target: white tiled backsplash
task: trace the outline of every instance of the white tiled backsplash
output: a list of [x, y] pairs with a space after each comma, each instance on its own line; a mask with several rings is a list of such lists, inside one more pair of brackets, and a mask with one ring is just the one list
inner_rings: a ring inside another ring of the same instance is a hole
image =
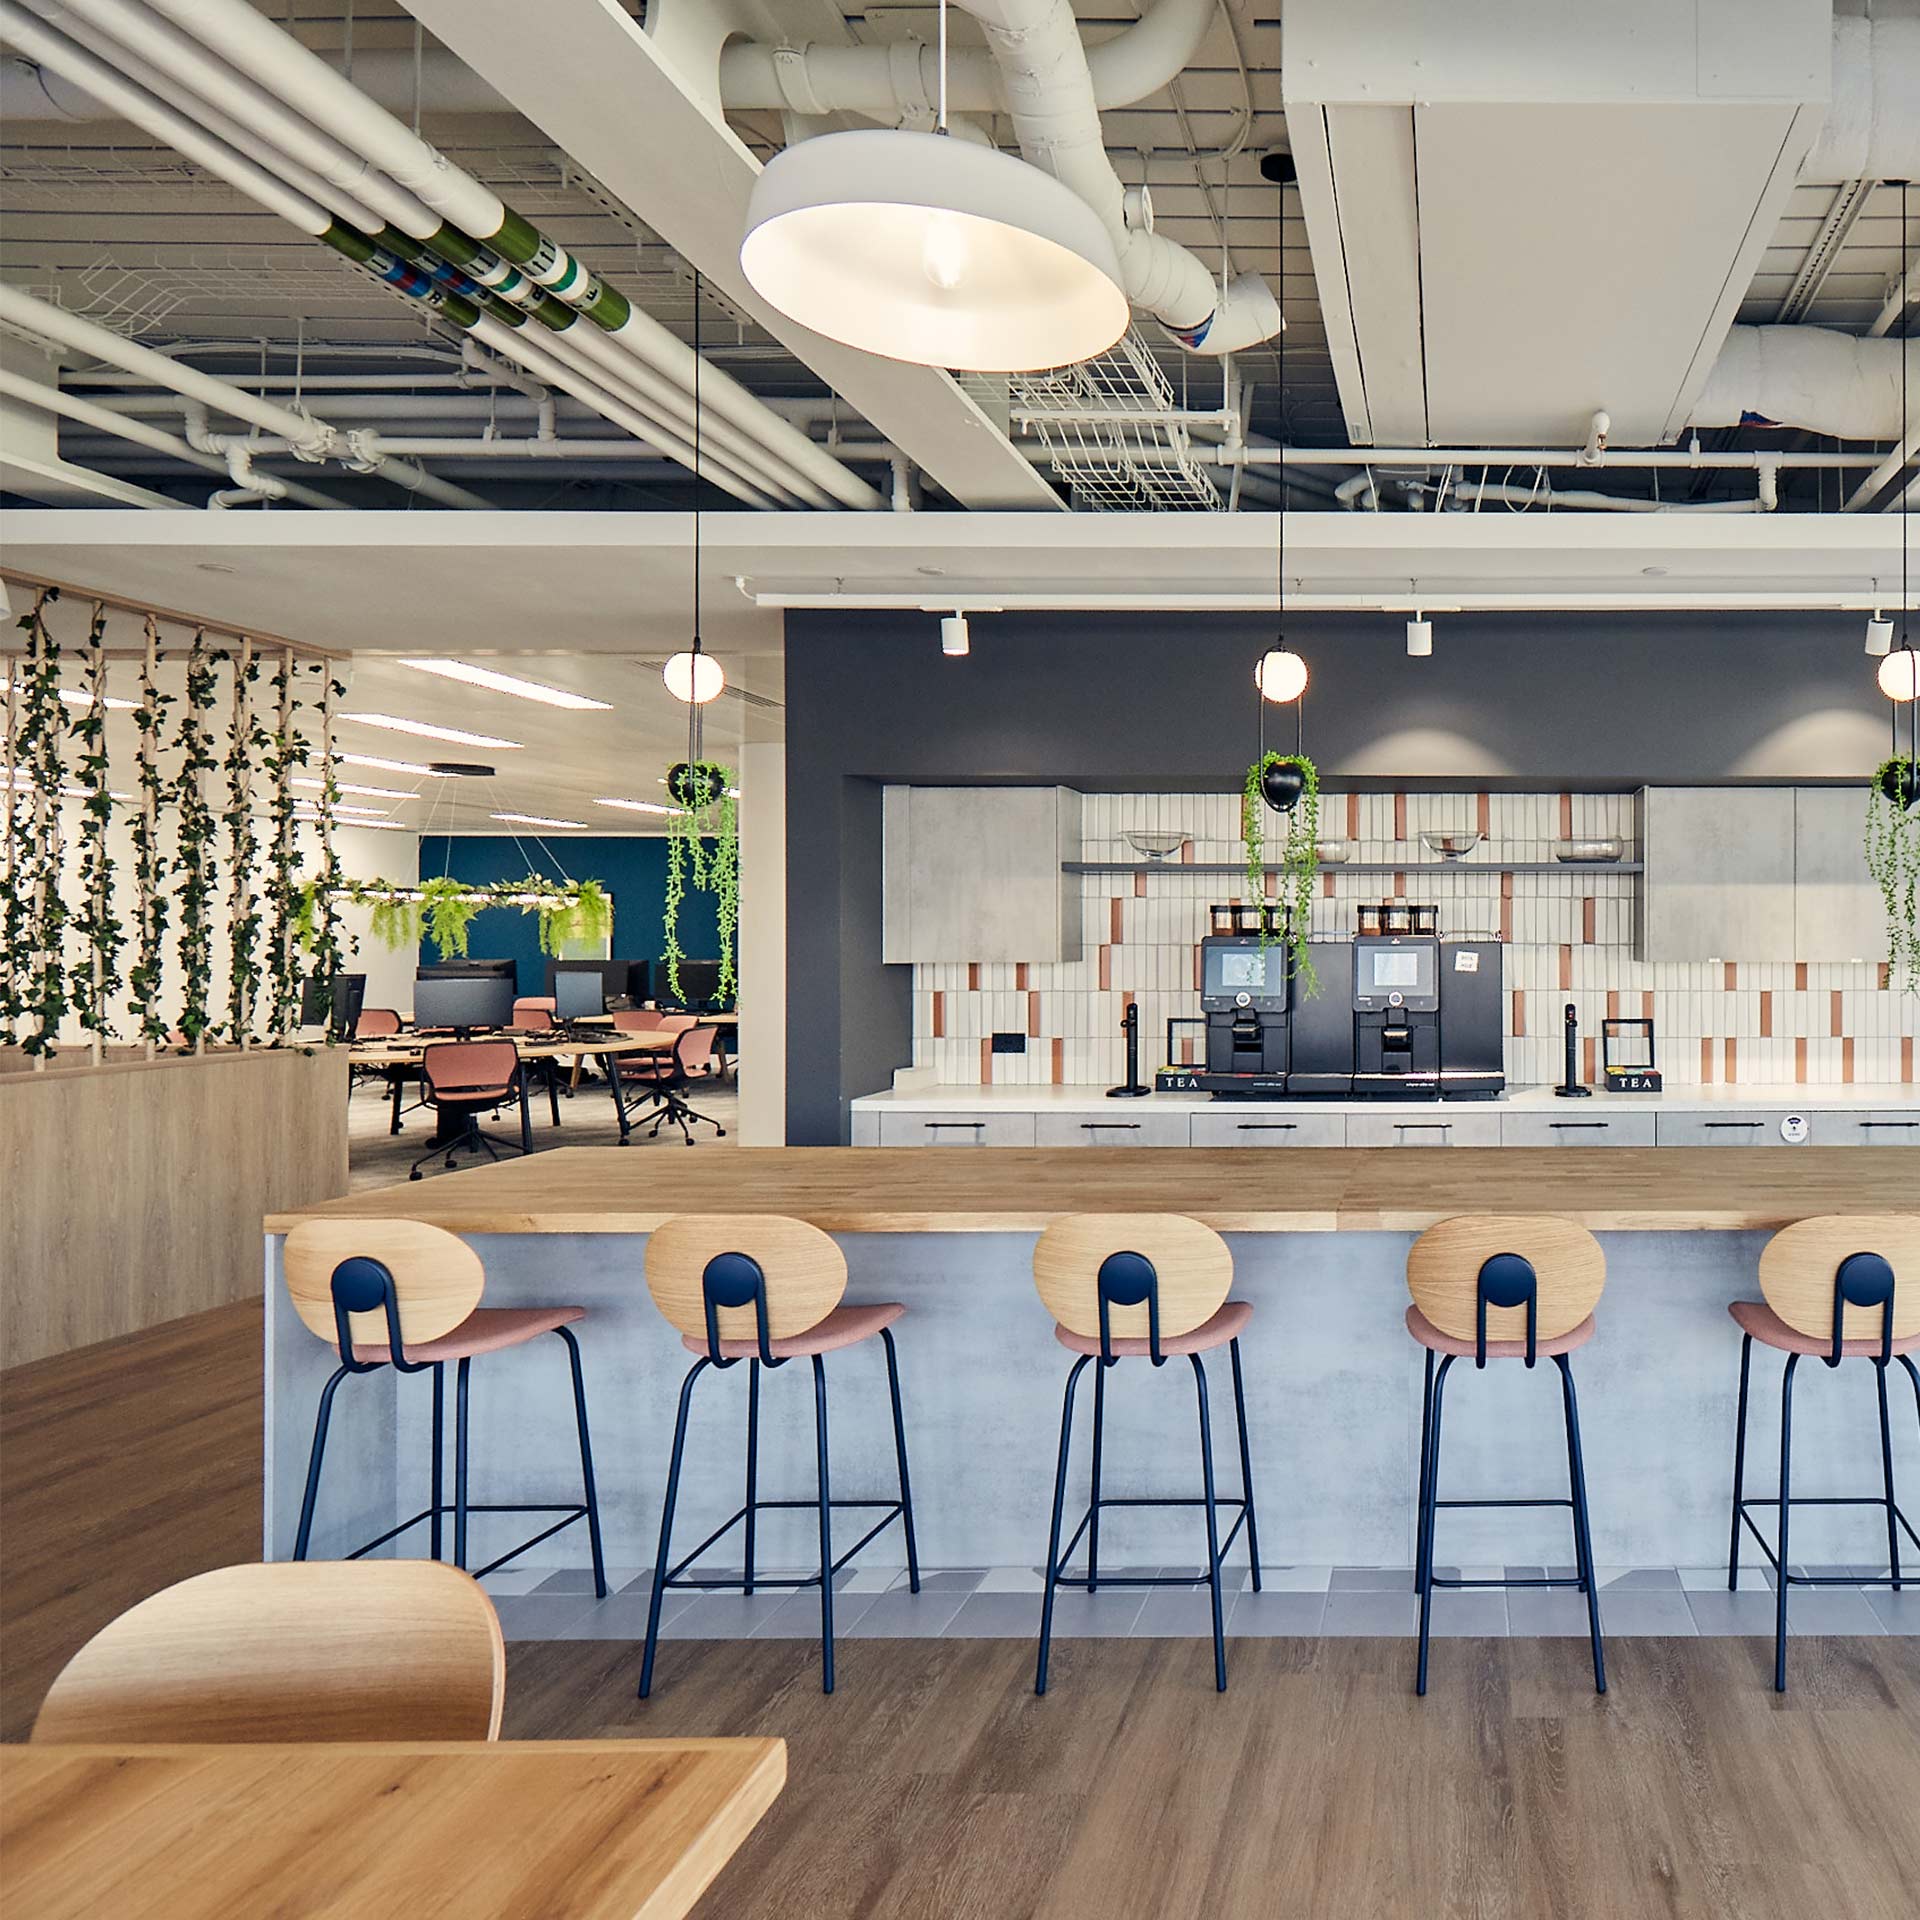
[[[1883, 964], [1640, 963], [1631, 954], [1636, 876], [1593, 865], [1502, 875], [1501, 862], [1549, 862], [1554, 838], [1620, 836], [1637, 859], [1633, 794], [1465, 793], [1322, 795], [1320, 837], [1353, 839], [1355, 862], [1407, 860], [1405, 873], [1323, 873], [1312, 924], [1315, 938], [1351, 934], [1356, 905], [1391, 897], [1437, 905], [1443, 937], [1505, 939], [1506, 1071], [1510, 1085], [1556, 1082], [1561, 1074], [1564, 1003], [1578, 1007], [1586, 1080], [1595, 1079], [1602, 1016], [1652, 1017], [1667, 1084], [1914, 1082], [1920, 995], [1889, 990]], [[1167, 1018], [1198, 1015], [1197, 957], [1210, 903], [1241, 897], [1245, 884], [1231, 875], [1182, 874], [1181, 864], [1241, 861], [1238, 795], [1086, 795], [1082, 859], [1137, 863], [1127, 830], [1186, 831], [1190, 844], [1155, 872], [1083, 876], [1084, 958], [1060, 964], [921, 964], [914, 968], [914, 1059], [949, 1084], [1113, 1084], [1123, 1076], [1122, 1013], [1139, 1002], [1143, 1073], [1161, 1063]], [[1458, 865], [1431, 867], [1422, 829], [1480, 829], [1483, 843]], [[991, 1054], [993, 1032], [1025, 1033], [1025, 1054]], [[1181, 1057], [1190, 1057], [1199, 1030], [1182, 1029]]]

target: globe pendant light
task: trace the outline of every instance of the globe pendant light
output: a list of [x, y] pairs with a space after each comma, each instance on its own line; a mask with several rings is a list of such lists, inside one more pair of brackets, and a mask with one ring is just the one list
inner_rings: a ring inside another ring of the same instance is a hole
[[985, 372], [1033, 371], [1083, 360], [1110, 349], [1126, 329], [1130, 313], [1113, 239], [1093, 208], [1053, 176], [993, 147], [948, 137], [946, 110], [946, 7], [941, 0], [938, 132], [874, 129], [827, 134], [796, 142], [772, 158], [753, 186], [740, 255], [742, 269], [756, 292], [784, 315], [833, 340], [882, 356], [927, 366]]
[[703, 278], [696, 269], [693, 290], [693, 348], [695, 360], [692, 383], [695, 496], [693, 512], [692, 595], [692, 632], [690, 648], [674, 653], [663, 665], [663, 678], [670, 695], [696, 710], [717, 698], [726, 686], [726, 675], [719, 663], [704, 652], [701, 634], [701, 581], [702, 527], [699, 488], [702, 481], [701, 340], [700, 300]]
[[[1891, 762], [1907, 761], [1904, 768], [1890, 765], [1882, 781], [1889, 797], [1904, 809], [1920, 804], [1920, 719], [1920, 655], [1914, 651], [1911, 632], [1910, 538], [1912, 501], [1919, 482], [1904, 486], [1901, 496], [1901, 628], [1899, 645], [1887, 651], [1876, 672], [1877, 685], [1890, 702]], [[1901, 244], [1901, 285], [1910, 287], [1908, 183], [1903, 181], [1900, 188]], [[1902, 421], [1911, 421], [1907, 374], [1912, 353], [1902, 351], [1900, 411]], [[1909, 737], [1905, 756], [1900, 755], [1900, 708], [1907, 709]]]

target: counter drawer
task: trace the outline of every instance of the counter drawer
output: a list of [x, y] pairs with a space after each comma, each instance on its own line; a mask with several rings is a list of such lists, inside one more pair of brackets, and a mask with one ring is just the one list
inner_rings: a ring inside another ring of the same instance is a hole
[[1006, 1147], [1032, 1147], [1035, 1143], [1035, 1116], [1031, 1113], [995, 1112], [974, 1117], [961, 1112], [885, 1112], [881, 1115], [880, 1138], [881, 1146]]
[[[1662, 1111], [1657, 1115], [1656, 1136], [1659, 1146], [1722, 1147], [1780, 1147], [1792, 1144], [1811, 1144], [1828, 1136], [1829, 1116], [1820, 1116], [1794, 1109], [1678, 1113]], [[1782, 1122], [1796, 1113], [1807, 1122], [1806, 1140], [1790, 1143], [1783, 1135]]]
[[1225, 1110], [1196, 1113], [1191, 1118], [1191, 1145], [1197, 1148], [1341, 1147], [1347, 1144], [1347, 1118], [1341, 1113], [1310, 1113], [1264, 1114]]
[[1888, 1146], [1910, 1145], [1920, 1148], [1920, 1104], [1903, 1110], [1832, 1112], [1818, 1116], [1817, 1144]]
[[1653, 1147], [1656, 1143], [1656, 1116], [1652, 1110], [1624, 1111], [1593, 1110], [1600, 1103], [1594, 1101], [1569, 1104], [1565, 1113], [1506, 1113], [1501, 1116], [1501, 1143], [1507, 1146], [1534, 1147], [1560, 1146], [1571, 1147]]
[[1157, 1112], [1142, 1110], [1143, 1102], [1113, 1102], [1113, 1110], [1093, 1112], [1041, 1113], [1033, 1117], [1033, 1144], [1042, 1147], [1186, 1147], [1189, 1143], [1189, 1115], [1185, 1110]]
[[1492, 1147], [1501, 1145], [1502, 1114], [1492, 1110], [1472, 1111], [1436, 1106], [1431, 1110], [1409, 1115], [1356, 1113], [1346, 1116], [1346, 1144], [1351, 1147]]

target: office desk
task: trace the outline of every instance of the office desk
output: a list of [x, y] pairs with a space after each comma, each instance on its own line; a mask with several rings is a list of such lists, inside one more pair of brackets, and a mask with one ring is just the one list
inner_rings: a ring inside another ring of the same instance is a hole
[[[630, 1137], [630, 1126], [624, 1102], [620, 1099], [615, 1061], [618, 1056], [671, 1052], [677, 1035], [662, 1033], [611, 1034], [590, 1040], [509, 1035], [489, 1036], [511, 1039], [523, 1065], [546, 1061], [579, 1061], [586, 1058], [600, 1059], [612, 1090], [623, 1143]], [[425, 1047], [452, 1042], [415, 1034], [355, 1043], [347, 1052], [351, 1065], [385, 1072], [391, 1085], [392, 1121], [390, 1132], [398, 1133], [401, 1097], [407, 1076], [420, 1074]], [[522, 1148], [531, 1154], [532, 1138], [527, 1076], [522, 1073], [519, 1098]], [[457, 1138], [458, 1131], [444, 1115], [436, 1123], [436, 1140]], [[557, 1087], [550, 1080], [549, 1093], [553, 1126], [559, 1126]]]
[[686, 1914], [781, 1792], [787, 1772], [784, 1740], [738, 1739], [391, 1744], [9, 1747], [0, 1761], [0, 1846], [7, 1858], [8, 1912], [16, 1920], [146, 1914], [181, 1920], [271, 1913], [282, 1917], [399, 1915], [601, 1920], [664, 1920]]

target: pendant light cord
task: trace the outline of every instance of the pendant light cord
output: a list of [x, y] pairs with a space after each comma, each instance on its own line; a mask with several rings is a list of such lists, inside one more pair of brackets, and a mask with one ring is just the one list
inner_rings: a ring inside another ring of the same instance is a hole
[[[1913, 492], [1920, 483], [1920, 474], [1908, 479], [1902, 467], [1901, 518], [1902, 575], [1901, 580], [1901, 647], [1907, 657], [1910, 674], [1916, 669], [1911, 634], [1910, 559], [1910, 521]], [[1903, 441], [1912, 429], [1909, 396], [1909, 365], [1914, 353], [1910, 328], [1903, 328], [1901, 339], [1901, 433]], [[1909, 200], [1910, 182], [1901, 181], [1901, 287], [1910, 285], [1910, 245]], [[1915, 687], [1915, 697], [1908, 701], [1910, 719], [1909, 768], [1920, 767], [1920, 687]], [[1890, 702], [1891, 756], [1898, 759], [1898, 702]]]
[[939, 0], [938, 13], [938, 118], [937, 131], [941, 134], [948, 133], [948, 0]]
[[[695, 499], [693, 506], [692, 593], [692, 681], [689, 690], [697, 696], [703, 645], [701, 628], [703, 443], [702, 374], [704, 362], [701, 305], [703, 275], [696, 265], [693, 278], [692, 343], [695, 361], [692, 383]], [[697, 765], [704, 756], [704, 706], [697, 697], [689, 701], [688, 762]]]

